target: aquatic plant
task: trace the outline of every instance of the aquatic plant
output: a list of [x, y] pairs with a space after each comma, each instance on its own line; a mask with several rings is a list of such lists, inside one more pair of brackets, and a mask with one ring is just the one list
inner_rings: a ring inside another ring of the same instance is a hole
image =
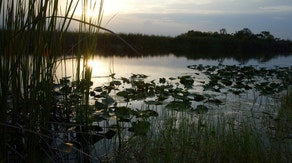
[[[244, 160], [250, 162], [265, 162], [269, 161], [276, 162], [286, 162], [291, 160], [291, 141], [286, 136], [283, 140], [281, 136], [277, 136], [271, 135], [271, 132], [276, 129], [271, 129], [269, 124], [254, 124], [251, 118], [231, 115], [227, 116], [223, 113], [217, 116], [212, 115], [202, 116], [204, 115], [191, 114], [186, 112], [182, 114], [175, 114], [167, 112], [162, 112], [161, 117], [154, 120], [151, 125], [153, 127], [147, 135], [147, 137], [137, 137], [129, 141], [124, 147], [121, 155], [117, 154], [115, 157], [121, 162], [128, 162], [129, 160], [133, 162], [179, 162], [177, 161], [188, 162], [191, 160], [195, 162], [228, 162]], [[283, 133], [287, 136], [288, 132], [284, 131]]]
[[[91, 74], [91, 70], [88, 66], [88, 61], [91, 57], [90, 51], [96, 46], [96, 37], [91, 38], [86, 47], [80, 47], [76, 56], [77, 60], [76, 79], [77, 86], [75, 87], [69, 87], [67, 77], [56, 82], [56, 70], [60, 60], [60, 54], [65, 54], [64, 49], [62, 47], [65, 39], [64, 34], [67, 32], [76, 10], [78, 5], [82, 5], [83, 13], [79, 19], [80, 25], [79, 32], [88, 32], [96, 35], [98, 31], [102, 16], [102, 0], [100, 5], [98, 18], [87, 18], [85, 9], [89, 2], [88, 0], [78, 1], [75, 3], [72, 1], [68, 1], [61, 12], [58, 0], [38, 1], [26, 0], [28, 1], [8, 1], [0, 1], [1, 27], [0, 47], [1, 51], [0, 71], [0, 98], [1, 110], [0, 114], [1, 132], [0, 140], [1, 150], [0, 160], [7, 161], [37, 161], [42, 159], [39, 154], [45, 155], [50, 161], [54, 161], [62, 153], [60, 149], [54, 150], [51, 144], [66, 144], [65, 141], [55, 139], [58, 123], [69, 122], [71, 114], [76, 114], [79, 125], [82, 129], [81, 132], [87, 131], [89, 111], [88, 98]], [[85, 161], [89, 156], [88, 146], [85, 142], [81, 143], [83, 149], [77, 148], [78, 151], [84, 154]], [[65, 99], [63, 105], [57, 105], [58, 101], [57, 94], [62, 95]], [[79, 89], [79, 94], [75, 92], [77, 88]], [[65, 109], [60, 111], [60, 106]], [[72, 108], [76, 109], [74, 113]], [[59, 87], [60, 91], [56, 91]]]

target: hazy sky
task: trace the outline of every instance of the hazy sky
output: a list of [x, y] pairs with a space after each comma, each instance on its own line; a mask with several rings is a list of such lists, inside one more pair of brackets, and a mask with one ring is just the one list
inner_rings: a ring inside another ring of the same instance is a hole
[[249, 28], [254, 33], [259, 33], [262, 31], [269, 31], [276, 37], [292, 40], [292, 0], [104, 0], [104, 18], [103, 25], [108, 28], [116, 32], [153, 34], [158, 35], [166, 35], [175, 36], [188, 31], [189, 30], [197, 30], [206, 32], [210, 31], [213, 32], [218, 31], [222, 28], [226, 29], [228, 33], [233, 33], [244, 28]]
[[[117, 33], [139, 33], [161, 35], [175, 36], [188, 31], [189, 30], [196, 30], [206, 32], [216, 32], [223, 28], [227, 30], [228, 33], [233, 33], [247, 27], [254, 33], [259, 33], [262, 31], [270, 31], [275, 37], [292, 40], [292, 0], [104, 0], [104, 9], [103, 26]], [[70, 0], [60, 0], [60, 10], [64, 10], [66, 2]], [[98, 6], [101, 0], [87, 0], [92, 2], [96, 1]], [[77, 15], [81, 13], [80, 8], [76, 10]], [[73, 2], [77, 2], [77, 0], [73, 0]], [[3, 20], [1, 15], [0, 20]]]

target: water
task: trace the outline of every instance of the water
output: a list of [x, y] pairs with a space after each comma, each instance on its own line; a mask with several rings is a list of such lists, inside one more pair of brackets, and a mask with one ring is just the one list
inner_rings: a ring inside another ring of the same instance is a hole
[[[133, 58], [112, 56], [113, 57], [104, 57], [96, 55], [93, 60], [90, 61], [90, 65], [92, 69], [92, 78], [93, 84], [92, 88], [105, 85], [112, 81], [112, 78], [109, 77], [110, 74], [115, 74], [115, 78], [119, 79], [123, 77], [129, 78], [132, 74], [142, 74], [147, 75], [146, 81], [153, 81], [158, 82], [159, 78], [163, 78], [163, 77], [167, 79], [171, 77], [177, 78], [177, 77], [185, 75], [190, 75], [195, 77], [194, 88], [190, 91], [202, 93], [203, 91], [202, 87], [200, 87], [201, 81], [208, 82], [208, 78], [201, 74], [197, 75], [198, 72], [191, 69], [187, 68], [188, 65], [201, 65], [205, 66], [209, 65], [212, 66], [216, 66], [220, 64], [225, 65], [233, 65], [250, 66], [270, 68], [281, 67], [288, 67], [292, 66], [292, 55], [288, 56], [278, 56], [266, 62], [262, 62], [256, 59], [252, 59], [243, 64], [233, 59], [229, 58], [218, 60], [199, 59], [197, 60], [188, 59], [185, 57], [178, 57], [174, 55], [170, 54], [171, 55], [158, 56]], [[73, 59], [67, 59], [63, 65], [67, 64], [66, 65], [67, 70], [61, 69], [62, 65], [60, 67], [57, 71], [57, 75], [60, 79], [63, 76], [71, 76], [71, 80], [74, 80], [76, 64]], [[247, 100], [244, 104], [252, 104], [253, 106], [255, 96], [254, 92], [249, 92], [251, 93], [246, 94]], [[228, 96], [229, 101], [234, 101], [238, 100], [236, 96]], [[226, 98], [224, 95], [220, 98]]]
[[[219, 116], [223, 114], [229, 116], [240, 117], [243, 115], [256, 118], [257, 123], [262, 123], [261, 120], [263, 113], [275, 116], [273, 110], [279, 101], [277, 98], [261, 96], [252, 90], [246, 92], [239, 95], [219, 93], [208, 91], [203, 91], [202, 85], [201, 81], [209, 82], [207, 76], [205, 76], [192, 69], [186, 67], [190, 65], [216, 66], [220, 64], [225, 65], [240, 65], [241, 63], [233, 59], [212, 60], [204, 59], [193, 60], [182, 57], [177, 57], [174, 55], [167, 55], [163, 56], [143, 57], [138, 58], [116, 57], [109, 57], [95, 56], [93, 60], [89, 62], [92, 69], [92, 77], [93, 84], [92, 88], [108, 84], [113, 79], [108, 76], [114, 72], [117, 80], [123, 77], [129, 78], [133, 74], [143, 74], [148, 76], [147, 81], [155, 80], [157, 83], [162, 76], [167, 79], [171, 77], [177, 78], [178, 76], [191, 75], [195, 80], [193, 88], [188, 91], [194, 93], [205, 94], [209, 94], [224, 102], [224, 105], [207, 104], [209, 103], [204, 104], [209, 108], [208, 114], [214, 117]], [[292, 56], [279, 56], [266, 62], [261, 62], [254, 59], [247, 61], [243, 66], [252, 66], [269, 68], [282, 67], [288, 67], [292, 66]], [[103, 139], [94, 145], [96, 151], [94, 151], [93, 155], [104, 155], [104, 149], [106, 148], [110, 151], [115, 148], [114, 145], [116, 140], [111, 140]], [[61, 69], [62, 65], [57, 71], [57, 76], [72, 76], [71, 81], [75, 77], [74, 68], [76, 68], [76, 64], [73, 59], [69, 59], [65, 61], [67, 67], [66, 71]], [[145, 107], [143, 100], [132, 100], [130, 105], [126, 104], [133, 109], [138, 108]], [[160, 115], [159, 109], [163, 108], [166, 104], [159, 106], [153, 106]], [[198, 102], [192, 101], [192, 107], [195, 108], [198, 104], [202, 104], [202, 102]], [[117, 106], [123, 106], [123, 103], [122, 103]], [[103, 126], [103, 121], [99, 125]], [[198, 119], [194, 118], [195, 122]], [[116, 101], [117, 96], [115, 96]]]
[[[114, 73], [117, 80], [123, 77], [129, 78], [133, 74], [142, 74], [147, 75], [146, 81], [153, 81], [158, 82], [160, 78], [165, 78], [167, 79], [171, 77], [176, 78], [180, 76], [187, 75], [192, 76], [195, 80], [193, 88], [188, 91], [193, 93], [206, 94], [210, 94], [216, 96], [220, 101], [225, 101], [225, 105], [223, 106], [225, 113], [233, 114], [235, 112], [240, 113], [252, 110], [254, 112], [261, 112], [265, 109], [268, 109], [274, 106], [278, 101], [272, 97], [262, 97], [259, 93], [254, 90], [247, 91], [239, 95], [235, 95], [227, 91], [224, 93], [220, 93], [204, 91], [203, 90], [201, 82], [209, 83], [207, 76], [203, 75], [202, 73], [198, 75], [198, 71], [186, 67], [189, 65], [202, 65], [204, 66], [233, 65], [249, 66], [271, 68], [280, 67], [288, 67], [292, 66], [292, 55], [288, 56], [278, 56], [266, 62], [264, 62], [254, 59], [249, 60], [243, 64], [233, 59], [229, 58], [218, 60], [199, 59], [195, 60], [189, 59], [185, 57], [180, 57], [170, 54], [170, 55], [147, 57], [132, 58], [124, 57], [116, 57], [118, 56], [109, 57], [95, 56], [93, 60], [89, 62], [92, 69], [92, 78], [93, 84], [92, 88], [99, 86], [107, 85], [113, 79], [108, 76]], [[76, 66], [73, 58], [65, 61], [67, 66], [66, 74], [62, 71], [58, 70], [58, 76], [72, 76], [71, 81], [74, 77], [74, 69]], [[130, 103], [133, 108], [141, 108], [143, 101], [137, 101], [135, 100]], [[120, 102], [123, 105], [118, 96], [115, 96], [116, 100]], [[199, 104], [193, 102], [193, 107]], [[91, 104], [94, 104], [94, 100], [91, 100]], [[270, 82], [275, 80], [270, 78]]]
[[[217, 65], [220, 63], [224, 65], [237, 65], [241, 64], [240, 62], [229, 58], [221, 60], [212, 60], [204, 59], [192, 60], [185, 57], [177, 57], [171, 54], [163, 56], [143, 57], [138, 58], [118, 57], [114, 56], [110, 57], [95, 56], [91, 63], [94, 86], [99, 86], [109, 81], [109, 79], [104, 77], [108, 76], [112, 73], [115, 73], [117, 78], [122, 77], [129, 77], [133, 74], [144, 74], [149, 76], [149, 80], [157, 80], [162, 77], [168, 78], [180, 76], [186, 74], [192, 74], [195, 72], [192, 70], [187, 68], [188, 65], [197, 65], [201, 64], [205, 66], [206, 65]], [[266, 62], [261, 62], [255, 59], [252, 59], [243, 64], [247, 66], [251, 65], [255, 66], [260, 67], [272, 68], [276, 66], [284, 67], [288, 67], [292, 66], [292, 55], [288, 56], [279, 56], [272, 59]], [[74, 76], [72, 69], [76, 67], [72, 61], [72, 59], [68, 59], [66, 62], [67, 68], [67, 72], [66, 76]], [[58, 68], [58, 76], [60, 77], [66, 75]]]

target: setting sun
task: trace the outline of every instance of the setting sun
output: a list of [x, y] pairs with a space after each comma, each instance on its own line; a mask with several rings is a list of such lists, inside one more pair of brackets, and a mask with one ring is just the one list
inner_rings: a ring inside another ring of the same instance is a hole
[[[75, 16], [78, 17], [84, 14], [84, 9], [86, 10], [85, 15], [86, 13], [86, 17], [91, 18], [98, 18], [99, 14], [102, 13], [104, 17], [105, 16], [112, 16], [118, 13], [124, 12], [128, 11], [129, 7], [128, 5], [119, 0], [104, 0], [103, 3], [101, 3], [103, 1], [99, 0], [91, 0], [86, 4], [84, 4], [81, 2], [78, 3], [75, 13]], [[76, 5], [77, 3], [77, 1], [73, 1], [74, 3], [72, 4]], [[62, 6], [65, 6], [65, 4], [62, 4]], [[102, 6], [102, 7], [99, 6], [102, 4]], [[86, 7], [83, 6], [86, 5]], [[102, 11], [99, 10], [102, 9]]]
[[111, 15], [116, 14], [122, 12], [127, 12], [129, 10], [129, 6], [127, 6], [127, 5], [124, 1], [118, 0], [105, 0], [103, 6], [104, 11], [105, 15]]

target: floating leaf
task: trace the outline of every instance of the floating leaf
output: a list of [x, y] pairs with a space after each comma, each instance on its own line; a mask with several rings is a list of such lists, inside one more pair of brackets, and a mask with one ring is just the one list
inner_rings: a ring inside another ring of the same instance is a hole
[[99, 86], [99, 87], [94, 88], [94, 91], [98, 92], [102, 92], [103, 90], [103, 88]]
[[60, 80], [60, 84], [62, 85], [66, 85], [70, 83], [69, 77], [70, 79], [71, 77], [72, 76], [68, 77], [64, 77], [61, 79]]
[[94, 91], [90, 91], [89, 94], [90, 92], [90, 96], [95, 96], [96, 95]]
[[112, 97], [108, 95], [104, 95], [103, 97], [105, 98], [102, 99], [102, 103], [106, 105], [111, 105], [115, 103], [115, 101]]
[[172, 110], [180, 111], [188, 109], [189, 109], [193, 108], [191, 107], [191, 103], [188, 101], [173, 101], [166, 105], [166, 108]]
[[232, 89], [227, 90], [229, 91], [236, 95], [240, 95], [240, 94], [244, 92], [241, 90], [240, 90], [236, 89], [238, 90]]
[[97, 101], [95, 101], [95, 107], [98, 111], [99, 110], [103, 109], [107, 107], [106, 105]]
[[92, 130], [97, 131], [95, 132], [103, 131], [102, 127], [98, 126], [92, 126], [92, 128], [91, 126]]
[[165, 100], [168, 99], [169, 96], [164, 94], [160, 94], [157, 99], [159, 102], [160, 100], [160, 102]]
[[194, 79], [192, 77], [187, 75], [188, 76], [184, 76], [178, 77], [180, 79], [180, 83], [184, 85], [186, 86], [184, 87], [191, 87], [193, 84], [194, 83]]
[[122, 77], [121, 79], [123, 83], [130, 83], [130, 80], [126, 78]]
[[208, 112], [208, 108], [206, 106], [202, 105], [197, 105], [196, 109], [195, 110], [196, 113], [199, 114], [203, 114]]
[[137, 115], [136, 113], [137, 118], [142, 118], [157, 117], [158, 115], [159, 114], [155, 111], [151, 110], [143, 110], [141, 111], [137, 111]]
[[60, 90], [62, 93], [66, 94], [71, 93], [72, 89], [72, 88], [67, 85], [63, 86]]
[[203, 95], [195, 94], [194, 95], [194, 100], [198, 102], [202, 101], [206, 99]]
[[105, 138], [110, 139], [114, 138], [112, 137], [115, 136], [116, 132], [117, 131], [112, 130], [108, 130], [105, 134]]
[[121, 85], [121, 82], [116, 80], [112, 81], [111, 80], [110, 85]]
[[115, 115], [119, 118], [124, 119], [129, 119], [131, 114], [131, 109], [127, 107], [116, 107], [114, 113], [115, 111]]
[[234, 83], [230, 80], [226, 79], [222, 79], [221, 82], [226, 86], [230, 86]]
[[166, 83], [166, 79], [164, 78], [160, 78], [159, 81], [159, 83], [163, 83], [162, 84]]
[[150, 123], [147, 121], [136, 121], [138, 122], [133, 122], [132, 125], [133, 126], [128, 129], [130, 132], [134, 132], [134, 133], [137, 137], [138, 135], [141, 136], [145, 136], [149, 130], [150, 128]]
[[221, 100], [217, 99], [210, 99], [206, 102], [212, 103], [216, 105], [221, 105], [223, 102]]

